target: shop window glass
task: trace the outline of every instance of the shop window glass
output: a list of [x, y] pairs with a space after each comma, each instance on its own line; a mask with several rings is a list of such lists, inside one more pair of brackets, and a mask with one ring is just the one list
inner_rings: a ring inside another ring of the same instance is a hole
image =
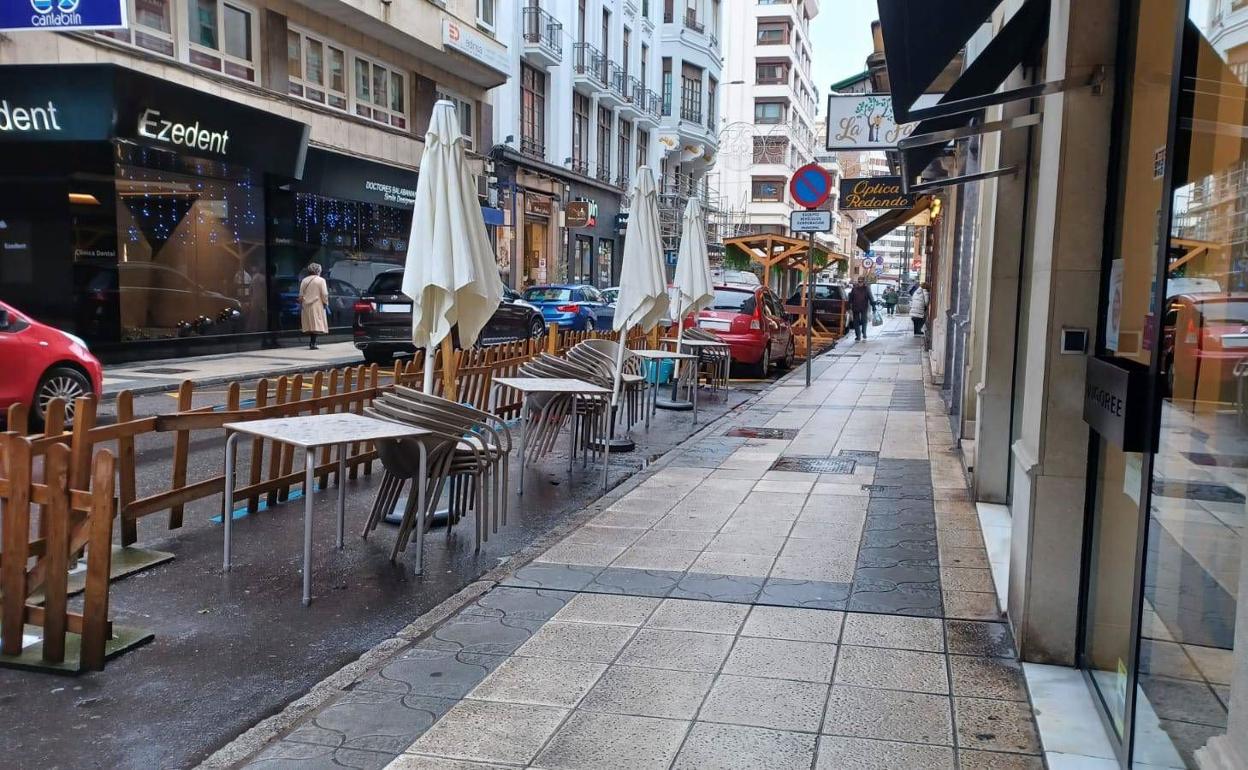
[[253, 12], [241, 5], [213, 0], [187, 0], [190, 13], [190, 47], [187, 57], [192, 64], [221, 72], [227, 75], [250, 81], [255, 81]]
[[302, 87], [295, 82], [303, 77], [302, 60], [302, 38], [299, 33], [292, 30], [287, 32], [288, 77], [292, 79], [292, 87], [291, 94], [302, 95]]
[[224, 8], [225, 52], [231, 56], [250, 62], [252, 58], [252, 17], [250, 12], [241, 9], [227, 4]]
[[752, 181], [752, 199], [758, 201], [782, 201], [784, 180], [778, 178], [774, 179], [768, 178], [754, 178]]
[[216, 50], [218, 46], [218, 35], [217, 0], [190, 0], [191, 18], [191, 42]]
[[405, 78], [402, 73], [388, 67], [358, 56], [355, 59], [355, 113], [362, 117], [369, 118], [380, 123], [402, 129], [407, 128], [405, 84]]
[[785, 104], [781, 102], [756, 101], [754, 107], [755, 123], [777, 124], [784, 122], [785, 108]]
[[317, 84], [323, 84], [324, 72], [324, 48], [321, 42], [310, 38], [307, 42], [306, 65], [306, 72], [305, 76], [308, 81]]
[[599, 239], [598, 250], [598, 283], [602, 286], [610, 286], [614, 284], [613, 276], [618, 275], [618, 272], [614, 256], [614, 241], [607, 239]]

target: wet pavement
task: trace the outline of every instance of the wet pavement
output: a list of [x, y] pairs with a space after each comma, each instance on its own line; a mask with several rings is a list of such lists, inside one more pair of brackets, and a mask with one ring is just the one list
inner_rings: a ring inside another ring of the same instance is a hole
[[[174, 560], [114, 582], [111, 595], [113, 621], [153, 631], [156, 639], [109, 662], [105, 671], [72, 678], [0, 669], [0, 709], [20, 709], [22, 716], [0, 729], [0, 757], [22, 757], [21, 767], [70, 768], [159, 768], [191, 766], [258, 721], [281, 710], [327, 676], [387, 639], [453, 594], [561, 527], [596, 514], [594, 502], [602, 494], [600, 473], [592, 468], [567, 475], [566, 455], [553, 454], [528, 473], [524, 497], [513, 504], [509, 525], [474, 554], [472, 526], [465, 522], [448, 535], [436, 529], [427, 543], [424, 577], [413, 575], [412, 548], [394, 565], [389, 560], [395, 529], [384, 525], [366, 541], [358, 536], [381, 474], [348, 481], [348, 535], [344, 551], [333, 550], [333, 493], [317, 495], [313, 566], [313, 604], [300, 606], [302, 498], [235, 521], [232, 572], [222, 574], [219, 496], [187, 506], [185, 526], [169, 532], [163, 513], [141, 520], [139, 545], [175, 554]], [[613, 487], [688, 438], [694, 430], [688, 413], [659, 413], [649, 432], [636, 430], [637, 451], [612, 457]], [[171, 434], [157, 434], [139, 442], [139, 496], [169, 487]], [[192, 444], [189, 479], [205, 478], [220, 473], [223, 436], [205, 431]], [[704, 398], [701, 428], [763, 386], [747, 384], [724, 398]], [[161, 393], [136, 398], [136, 414], [172, 411], [173, 399]], [[206, 387], [196, 405], [222, 399], [223, 392]]]

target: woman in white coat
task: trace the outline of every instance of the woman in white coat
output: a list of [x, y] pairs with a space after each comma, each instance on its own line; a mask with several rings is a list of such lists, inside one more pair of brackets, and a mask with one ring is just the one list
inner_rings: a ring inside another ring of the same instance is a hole
[[909, 305], [910, 309], [909, 314], [912, 321], [915, 336], [922, 336], [926, 317], [929, 300], [928, 284], [924, 282], [915, 290], [911, 296]]
[[326, 311], [328, 304], [328, 290], [326, 281], [320, 276], [322, 269], [318, 263], [313, 262], [308, 265], [309, 274], [300, 284], [299, 294], [301, 313], [301, 326], [302, 332], [309, 335], [309, 349], [317, 350], [316, 337], [328, 333], [328, 321]]

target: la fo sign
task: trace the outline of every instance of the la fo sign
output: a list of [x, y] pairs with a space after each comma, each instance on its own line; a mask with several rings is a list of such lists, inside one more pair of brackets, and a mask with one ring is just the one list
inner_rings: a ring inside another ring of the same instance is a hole
[[125, 28], [127, 24], [126, 10], [128, 5], [127, 0], [4, 0], [0, 5], [0, 31], [9, 32], [37, 30], [57, 30], [61, 31], [110, 29]]

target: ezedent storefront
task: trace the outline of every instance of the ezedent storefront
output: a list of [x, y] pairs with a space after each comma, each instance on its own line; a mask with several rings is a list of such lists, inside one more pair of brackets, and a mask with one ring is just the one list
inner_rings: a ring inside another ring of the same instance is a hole
[[115, 360], [177, 356], [213, 347], [224, 349], [261, 345], [278, 325], [272, 317], [266, 232], [266, 189], [302, 177], [309, 129], [301, 123], [115, 65], [85, 65], [5, 66], [0, 73], [0, 297], [49, 323], [84, 337], [101, 357]]

